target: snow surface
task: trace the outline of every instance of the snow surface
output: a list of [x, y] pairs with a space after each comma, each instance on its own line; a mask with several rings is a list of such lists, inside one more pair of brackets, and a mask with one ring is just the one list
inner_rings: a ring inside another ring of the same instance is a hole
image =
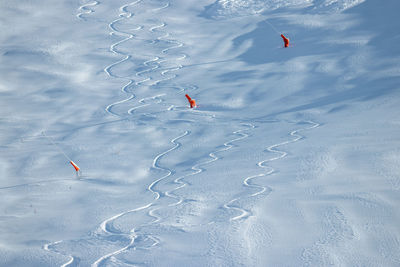
[[[1, 0], [0, 5], [0, 100], [0, 266], [400, 266], [400, 111], [399, 107], [400, 61], [399, 0], [216, 0], [59, 1]], [[197, 100], [198, 108], [189, 110], [185, 93]], [[291, 47], [283, 48], [280, 32], [291, 39]], [[82, 172], [77, 176], [68, 159], [78, 163]]]

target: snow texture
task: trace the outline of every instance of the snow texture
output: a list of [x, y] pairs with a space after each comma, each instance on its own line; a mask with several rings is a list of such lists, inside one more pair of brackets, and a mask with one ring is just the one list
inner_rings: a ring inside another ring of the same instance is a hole
[[331, 13], [344, 11], [365, 1], [366, 0], [246, 0], [218, 0], [211, 5], [207, 6], [206, 11], [204, 15], [214, 18], [222, 18], [242, 16], [253, 15], [266, 11], [272, 11], [285, 8], [309, 8], [311, 12], [324, 13], [328, 12]]
[[[399, 105], [400, 63], [399, 0], [218, 0], [54, 1], [4, 1], [0, 2], [0, 196], [0, 266], [400, 266], [400, 112]], [[190, 110], [185, 94], [196, 100], [198, 107]], [[290, 47], [283, 48], [281, 32], [290, 39]], [[75, 172], [70, 159], [82, 169], [80, 173]]]

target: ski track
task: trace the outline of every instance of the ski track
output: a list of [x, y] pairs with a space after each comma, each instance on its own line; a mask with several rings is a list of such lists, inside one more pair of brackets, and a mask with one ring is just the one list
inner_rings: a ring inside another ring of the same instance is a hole
[[[135, 231], [133, 227], [129, 234], [126, 234], [115, 230], [112, 226], [113, 221], [127, 214], [147, 209], [154, 205], [159, 200], [161, 191], [158, 191], [154, 188], [158, 183], [172, 175], [173, 171], [168, 168], [161, 166], [159, 162], [161, 159], [163, 157], [169, 153], [179, 148], [182, 145], [176, 141], [186, 136], [191, 132], [186, 131], [177, 137], [173, 138], [170, 142], [175, 145], [173, 147], [159, 154], [155, 157], [153, 161], [152, 168], [156, 170], [166, 172], [166, 174], [159, 178], [153, 181], [147, 188], [154, 196], [153, 201], [147, 204], [137, 208], [122, 212], [109, 218], [105, 220], [100, 224], [100, 228], [102, 232], [108, 235], [116, 235], [121, 236], [128, 237], [130, 240], [129, 244], [125, 246], [120, 249], [105, 255], [96, 260], [92, 265], [94, 267], [98, 266], [108, 259], [117, 255], [129, 249], [134, 247], [135, 240], [138, 236]], [[156, 246], [159, 242], [157, 238], [151, 235], [145, 235], [145, 239], [152, 239], [154, 242], [150, 247]], [[147, 224], [153, 223], [159, 220], [158, 216], [152, 215], [152, 209], [147, 214], [156, 219], [151, 222]], [[140, 228], [144, 228], [148, 224], [140, 225]]]
[[88, 20], [84, 17], [81, 16], [85, 15], [88, 15], [94, 12], [94, 10], [88, 7], [94, 7], [100, 3], [99, 1], [92, 1], [94, 2], [89, 2], [82, 5], [78, 8], [78, 12], [79, 12], [76, 16], [76, 17], [85, 21]]
[[288, 144], [297, 142], [305, 137], [297, 133], [298, 132], [315, 128], [321, 125], [317, 123], [312, 121], [307, 121], [305, 122], [313, 125], [311, 127], [303, 128], [292, 131], [289, 135], [295, 138], [280, 143], [274, 144], [266, 148], [266, 151], [278, 154], [278, 156], [272, 158], [266, 159], [257, 163], [257, 166], [261, 168], [266, 170], [266, 172], [251, 176], [247, 177], [243, 180], [243, 185], [249, 188], [258, 189], [260, 190], [249, 195], [242, 196], [235, 198], [231, 200], [227, 203], [222, 206], [228, 210], [232, 210], [240, 212], [240, 214], [236, 216], [230, 218], [229, 221], [235, 221], [248, 218], [252, 214], [250, 210], [247, 210], [241, 207], [236, 206], [232, 205], [234, 203], [242, 199], [246, 198], [255, 197], [264, 193], [267, 191], [271, 192], [273, 190], [271, 188], [265, 185], [255, 184], [250, 181], [256, 178], [269, 176], [275, 172], [275, 169], [270, 166], [266, 165], [266, 163], [281, 159], [287, 156], [287, 152], [277, 149], [277, 147], [283, 146]]
[[[155, 186], [161, 181], [171, 176], [172, 170], [160, 166], [159, 162], [162, 157], [179, 147], [181, 143], [176, 143], [177, 140], [189, 134], [189, 131], [185, 131], [183, 134], [169, 141], [175, 146], [156, 156], [153, 162], [153, 169], [167, 172], [167, 174], [154, 181], [148, 186], [148, 190], [154, 194], [155, 198], [152, 202], [130, 210], [122, 212], [107, 219], [102, 222], [99, 227], [102, 232], [108, 235], [118, 235], [126, 237], [130, 240], [129, 244], [118, 250], [102, 256], [93, 263], [92, 266], [99, 266], [108, 259], [117, 255], [133, 247], [137, 234], [133, 228], [128, 235], [116, 230], [112, 226], [112, 222], [121, 217], [127, 214], [147, 209], [153, 205], [160, 197], [160, 191], [155, 190]], [[105, 67], [104, 71], [110, 78], [123, 79], [128, 81], [120, 90], [129, 96], [122, 100], [109, 104], [105, 109], [109, 114], [120, 117], [122, 116], [112, 111], [112, 107], [129, 101], [136, 97], [128, 88], [133, 85], [138, 86], [150, 80], [149, 76], [136, 82], [134, 79], [117, 75], [112, 72], [112, 68], [129, 60], [133, 56], [122, 52], [117, 49], [118, 46], [134, 38], [133, 33], [121, 31], [116, 28], [115, 24], [123, 20], [131, 18], [134, 15], [126, 9], [130, 6], [133, 6], [143, 1], [138, 0], [124, 5], [119, 8], [120, 12], [119, 17], [108, 24], [108, 26], [111, 30], [110, 35], [116, 35], [124, 38], [123, 39], [111, 45], [109, 51], [115, 54], [123, 57], [123, 58]], [[146, 73], [152, 72], [159, 68], [161, 63], [167, 61], [168, 59], [158, 62], [160, 58], [156, 56], [155, 57], [142, 63], [149, 68], [135, 73], [136, 78]], [[61, 266], [68, 266], [77, 261], [77, 258], [72, 255], [66, 255], [50, 248], [65, 241], [61, 240], [44, 245], [44, 250], [48, 251], [52, 251], [64, 256], [68, 256], [69, 260]], [[82, 15], [95, 12], [87, 7], [94, 6], [100, 3], [96, 1], [83, 5], [78, 10], [83, 11], [76, 16], [79, 18], [85, 20]], [[128, 110], [128, 114], [132, 114], [135, 109], [146, 106], [145, 101], [149, 99], [160, 99], [158, 103], [162, 102], [160, 97], [166, 94], [158, 94], [158, 95], [144, 98], [138, 101], [143, 105]], [[174, 42], [178, 44], [162, 50], [162, 53], [166, 55], [170, 49], [182, 47], [183, 43], [173, 40], [168, 40], [168, 42]], [[160, 73], [165, 77], [168, 72], [178, 70], [183, 66], [179, 65], [178, 67], [166, 69]], [[157, 246], [158, 242], [157, 238], [149, 235], [144, 238], [153, 240], [153, 244], [149, 247]], [[156, 25], [150, 28], [151, 33], [158, 28], [165, 27], [167, 24], [163, 22], [161, 25]], [[156, 85], [163, 81], [173, 79], [177, 75], [153, 82], [151, 85]], [[170, 6], [169, 2], [163, 6], [152, 10], [153, 11], [159, 11]], [[155, 219], [152, 223], [160, 219], [153, 214], [154, 211], [150, 210], [148, 214]], [[164, 36], [156, 38], [160, 40], [170, 35], [167, 32]], [[141, 30], [144, 26], [140, 26], [133, 30]], [[185, 55], [177, 59], [183, 59], [187, 57]]]
[[[176, 49], [183, 47], [184, 45], [183, 43], [173, 39], [165, 39], [170, 36], [170, 33], [164, 31], [164, 35], [156, 38], [158, 39], [155, 40], [176, 44], [162, 50], [162, 54], [167, 55], [169, 50]], [[183, 64], [180, 64], [175, 67], [168, 68], [162, 71], [161, 72], [161, 76], [165, 76], [168, 72], [177, 71], [183, 68]], [[171, 76], [161, 80], [157, 81], [151, 85], [156, 85], [164, 81], [170, 80], [177, 77], [177, 75], [175, 74]], [[156, 29], [160, 29], [165, 27], [168, 25], [165, 23], [160, 24], [162, 25], [158, 25], [149, 29], [149, 31], [154, 32], [155, 32]], [[183, 54], [179, 57], [174, 59], [175, 62], [183, 60], [187, 58], [187, 55], [182, 53]], [[160, 64], [171, 60], [167, 58], [157, 62]], [[153, 41], [154, 44], [157, 41]]]
[[142, 105], [131, 108], [126, 112], [131, 115], [132, 115], [135, 110], [140, 108], [145, 107], [150, 105], [148, 102], [146, 105], [145, 101], [150, 99], [153, 100], [158, 99], [158, 102], [156, 103], [161, 103], [162, 101], [163, 100], [159, 97], [165, 96], [167, 94], [160, 94], [151, 97], [147, 97], [142, 99], [138, 101], [138, 102]]
[[[120, 9], [121, 12], [120, 17], [109, 24], [109, 28], [112, 30], [112, 34], [118, 34], [126, 37], [122, 40], [113, 44], [110, 49], [113, 53], [125, 56], [126, 57], [106, 67], [104, 70], [110, 77], [119, 78], [124, 78], [113, 74], [110, 70], [115, 66], [121, 64], [130, 59], [131, 55], [124, 54], [116, 49], [117, 46], [134, 38], [133, 34], [120, 31], [113, 25], [124, 18], [130, 18], [133, 14], [127, 11], [127, 6], [141, 2], [137, 1], [130, 4], [122, 6]], [[167, 57], [168, 51], [179, 48], [184, 46], [184, 44], [176, 40], [169, 39], [163, 40], [171, 35], [167, 32], [164, 32], [164, 35], [158, 37], [150, 43], [155, 44], [158, 40], [175, 44], [161, 51], [166, 57], [161, 60], [157, 55], [153, 59], [147, 60], [142, 64], [149, 68], [135, 73], [135, 77], [142, 77], [144, 74], [153, 72], [158, 69], [161, 69], [161, 63], [172, 60]], [[132, 85], [139, 86], [151, 80], [147, 77], [135, 82], [132, 78], [122, 89], [122, 91], [129, 95], [128, 98], [118, 101], [107, 106], [106, 111], [113, 115], [121, 117], [120, 115], [110, 110], [115, 106], [127, 102], [135, 98], [135, 95], [126, 89]], [[146, 103], [147, 100], [158, 100], [157, 104], [161, 103], [163, 100], [160, 98], [166, 94], [159, 94], [154, 96], [143, 98], [139, 101], [140, 105], [131, 108], [126, 112], [131, 116], [138, 109], [151, 105], [150, 103]], [[180, 63], [178, 66], [165, 69], [160, 72], [162, 76], [167, 78], [154, 81], [150, 86], [155, 86], [162, 82], [170, 80], [178, 76], [176, 74], [168, 77], [167, 76], [169, 72], [176, 71], [183, 67]], [[166, 22], [161, 22], [161, 24], [155, 25], [149, 28], [149, 31], [153, 33], [166, 26]], [[169, 2], [163, 6], [151, 11], [159, 11], [170, 6]], [[155, 222], [160, 219], [154, 214], [154, 210], [149, 211], [149, 216], [155, 217]], [[187, 58], [187, 55], [183, 54], [181, 57], [173, 59], [174, 62]], [[181, 86], [177, 86], [180, 88], [180, 92], [185, 90]], [[147, 189], [151, 190], [156, 183]], [[142, 29], [144, 26], [140, 26], [137, 30]], [[168, 108], [166, 111], [172, 110], [172, 108]], [[157, 198], [159, 198], [159, 194], [157, 192]]]
[[[169, 141], [175, 146], [155, 156], [151, 169], [166, 173], [149, 184], [147, 190], [153, 194], [154, 198], [150, 203], [116, 214], [100, 223], [97, 233], [101, 235], [123, 237], [128, 239], [129, 243], [119, 249], [101, 256], [91, 264], [95, 267], [105, 265], [108, 260], [116, 261], [115, 256], [130, 249], [140, 248], [134, 242], [139, 236], [136, 227], [144, 228], [160, 221], [161, 217], [155, 213], [164, 206], [155, 207], [158, 201], [164, 195], [177, 201], [167, 206], [170, 207], [177, 206], [183, 203], [186, 199], [173, 193], [189, 184], [183, 179], [205, 171], [202, 167], [219, 160], [218, 153], [225, 152], [234, 147], [233, 143], [249, 137], [248, 129], [243, 129], [232, 132], [239, 136], [224, 143], [222, 148], [208, 153], [209, 160], [195, 164], [190, 168], [193, 172], [175, 179], [176, 188], [164, 192], [156, 189], [157, 184], [173, 175], [174, 170], [160, 165], [160, 160], [168, 154], [181, 146], [178, 140], [190, 134], [187, 130], [182, 134]], [[110, 35], [116, 35], [123, 38], [111, 45], [109, 51], [123, 58], [105, 67], [104, 72], [111, 78], [127, 80], [120, 90], [128, 96], [124, 99], [109, 104], [105, 109], [109, 114], [119, 117], [123, 116], [111, 110], [116, 106], [134, 99], [136, 95], [128, 88], [140, 86], [151, 81], [151, 77], [146, 77], [145, 74], [154, 72], [158, 69], [163, 78], [149, 83], [149, 86], [154, 86], [177, 77], [177, 74], [169, 75], [170, 72], [175, 72], [184, 67], [178, 62], [187, 58], [186, 54], [173, 58], [168, 55], [169, 51], [183, 47], [183, 43], [173, 39], [168, 39], [171, 34], [163, 30], [168, 24], [162, 22], [149, 28], [150, 33], [160, 32], [164, 34], [151, 41], [152, 45], [158, 42], [166, 42], [173, 45], [161, 50], [162, 56], [156, 56], [142, 63], [147, 68], [137, 72], [133, 75], [140, 78], [137, 82], [133, 78], [116, 75], [112, 70], [115, 66], [122, 64], [132, 58], [132, 55], [119, 51], [118, 46], [134, 38], [133, 33], [118, 30], [115, 25], [119, 22], [131, 18], [134, 14], [126, 9], [144, 1], [138, 0], [119, 7], [120, 12], [119, 17], [107, 25], [111, 30]], [[266, 151], [278, 154], [278, 156], [258, 162], [257, 166], [268, 171], [259, 174], [247, 177], [243, 181], [244, 186], [259, 190], [249, 195], [235, 198], [223, 205], [224, 209], [238, 211], [239, 215], [229, 218], [229, 221], [236, 221], [251, 216], [251, 211], [232, 205], [243, 198], [254, 197], [272, 189], [267, 186], [251, 183], [252, 179], [268, 176], [276, 171], [265, 163], [285, 158], [288, 152], [278, 150], [277, 147], [296, 142], [304, 137], [297, 132], [318, 127], [319, 124], [309, 121], [313, 126], [292, 131], [290, 134], [294, 139], [272, 145], [266, 148]], [[132, 228], [129, 233], [125, 233], [113, 227], [114, 221], [128, 214], [148, 210], [148, 216], [154, 218], [150, 222]], [[138, 109], [151, 105], [147, 100], [157, 100], [157, 104], [161, 103], [163, 94], [143, 98], [138, 101], [140, 105], [131, 108], [127, 110], [128, 115], [132, 115]], [[61, 266], [68, 266], [80, 260], [72, 255], [66, 255], [51, 248], [65, 241], [61, 240], [44, 245], [44, 250], [53, 252], [68, 257], [68, 261]], [[81, 12], [76, 16], [81, 19], [86, 20], [82, 15], [94, 12], [90, 7], [96, 6], [99, 2], [95, 1], [84, 5], [79, 8]], [[152, 244], [141, 249], [147, 249], [159, 245], [158, 237], [148, 234], [142, 234], [143, 240], [152, 240]], [[214, 114], [196, 110], [189, 110], [193, 115], [210, 116], [215, 119]], [[162, 63], [172, 61], [178, 66], [162, 68]], [[170, 2], [163, 6], [151, 11], [158, 11], [170, 6]], [[255, 126], [249, 123], [240, 124], [254, 130]], [[176, 110], [172, 104], [166, 111]], [[138, 26], [135, 30], [142, 30], [144, 26]]]
[[[156, 200], [160, 199], [161, 195], [164, 192], [156, 190], [155, 187], [158, 183], [172, 175], [174, 171], [170, 169], [163, 167], [160, 166], [159, 162], [161, 157], [170, 152], [176, 149], [182, 145], [180, 144], [175, 141], [179, 139], [190, 134], [190, 131], [184, 131], [186, 132], [182, 135], [170, 141], [176, 145], [172, 148], [160, 154], [154, 159], [152, 168], [156, 170], [164, 171], [168, 173], [164, 176], [159, 178], [149, 185], [148, 190], [154, 194], [156, 195], [155, 201]], [[151, 209], [148, 213], [149, 216], [154, 218], [154, 220], [148, 224], [152, 224], [160, 221], [161, 217], [155, 215], [155, 211], [161, 209], [159, 208], [153, 208], [155, 209]]]
[[[184, 181], [184, 178], [196, 175], [204, 171], [201, 167], [212, 163], [218, 160], [220, 158], [215, 154], [222, 152], [227, 151], [234, 147], [233, 143], [235, 142], [249, 137], [250, 135], [246, 133], [241, 133], [249, 129], [243, 129], [232, 132], [236, 135], [239, 135], [239, 137], [231, 140], [223, 144], [224, 148], [214, 151], [208, 154], [211, 159], [205, 162], [203, 162], [193, 165], [191, 168], [194, 172], [180, 177], [175, 179], [174, 183], [178, 184], [178, 186], [172, 190], [165, 192], [165, 195], [176, 200], [176, 202], [169, 205], [170, 206], [175, 206], [179, 205], [184, 202], [184, 198], [173, 193], [173, 192], [178, 190], [188, 185], [188, 183]], [[242, 125], [250, 128], [254, 130], [255, 126], [249, 123], [242, 123]], [[212, 221], [207, 224], [213, 223]]]
[[66, 267], [70, 265], [75, 262], [79, 262], [79, 258], [75, 257], [71, 255], [66, 255], [55, 250], [51, 250], [50, 247], [54, 246], [63, 242], [63, 240], [59, 240], [59, 241], [48, 243], [43, 246], [43, 249], [46, 251], [50, 252], [54, 252], [60, 255], [68, 257], [70, 259], [65, 263], [60, 266], [61, 267]]
[[[133, 33], [124, 32], [117, 29], [114, 25], [118, 22], [132, 17], [133, 13], [127, 11], [127, 7], [135, 5], [141, 2], [143, 0], [138, 0], [124, 5], [119, 8], [120, 12], [119, 17], [111, 22], [108, 26], [111, 30], [110, 35], [115, 35], [120, 36], [125, 38], [111, 45], [109, 50], [116, 55], [123, 56], [124, 58], [116, 62], [115, 62], [104, 68], [104, 72], [111, 78], [124, 79], [129, 82], [123, 86], [121, 90], [129, 96], [122, 100], [113, 103], [107, 106], [105, 109], [108, 113], [114, 116], [121, 117], [120, 115], [112, 111], [112, 108], [115, 106], [123, 103], [129, 101], [136, 96], [127, 89], [134, 83], [134, 80], [130, 78], [122, 77], [116, 75], [112, 73], [111, 69], [115, 66], [123, 63], [131, 58], [131, 55], [126, 54], [117, 50], [116, 46], [128, 41], [134, 37]], [[134, 30], [139, 30], [142, 28], [140, 27]]]
[[[161, 166], [159, 162], [161, 158], [174, 150], [178, 149], [182, 145], [176, 141], [190, 134], [190, 131], [185, 131], [183, 134], [169, 141], [175, 145], [173, 147], [159, 154], [154, 158], [152, 166], [153, 169], [166, 172], [166, 174], [151, 183], [147, 189], [155, 195], [154, 201], [141, 207], [120, 213], [109, 218], [101, 223], [100, 227], [103, 232], [107, 234], [120, 235], [130, 238], [129, 244], [118, 250], [105, 255], [101, 257], [92, 264], [93, 267], [99, 266], [105, 261], [131, 248], [136, 249], [135, 244], [135, 239], [139, 236], [135, 233], [135, 229], [134, 227], [128, 235], [115, 231], [111, 225], [113, 221], [127, 214], [138, 211], [147, 209], [155, 206], [156, 202], [160, 199], [162, 192], [155, 189], [156, 185], [169, 177], [173, 174], [173, 170]], [[200, 166], [203, 166], [209, 164], [218, 160], [220, 158], [215, 154], [229, 150], [234, 146], [232, 143], [246, 138], [250, 135], [242, 132], [249, 129], [243, 129], [233, 132], [233, 133], [240, 136], [223, 144], [224, 148], [209, 153], [210, 160], [192, 166], [193, 173], [180, 177], [174, 180], [174, 183], [178, 184], [178, 186], [172, 190], [164, 192], [165, 196], [175, 199], [178, 202], [168, 205], [169, 207], [181, 204], [185, 199], [177, 196], [171, 192], [173, 192], [187, 185], [183, 180], [186, 177], [198, 174], [204, 171]], [[149, 210], [148, 215], [154, 218], [151, 222], [140, 226], [141, 229], [160, 221], [162, 218], [154, 213], [162, 208], [156, 207]], [[149, 247], [141, 249], [149, 249], [158, 245], [159, 242], [157, 237], [152, 235], [144, 235], [145, 239], [150, 239], [154, 242]], [[244, 124], [243, 125], [251, 128], [255, 128], [252, 124]]]
[[[118, 31], [113, 25], [122, 18], [115, 20], [109, 25], [113, 32], [119, 33], [126, 37], [126, 38], [112, 45], [110, 49], [113, 53], [123, 55], [125, 56], [125, 58], [106, 67], [105, 72], [111, 77], [118, 78], [122, 78], [111, 73], [111, 68], [126, 61], [130, 58], [130, 55], [126, 55], [116, 50], [114, 47], [133, 38], [132, 34], [125, 32]], [[167, 171], [166, 175], [154, 181], [148, 186], [148, 190], [154, 194], [156, 202], [160, 197], [161, 192], [154, 189], [155, 186], [161, 181], [172, 175], [172, 170], [161, 167], [158, 163], [161, 157], [179, 147], [179, 142], [176, 146], [160, 154], [154, 159], [152, 168], [158, 170]], [[152, 72], [157, 69], [161, 69], [161, 63], [169, 61], [170, 59], [166, 57], [161, 60], [158, 56], [157, 56], [152, 59], [144, 62], [143, 65], [150, 68], [134, 73], [136, 77], [142, 77], [143, 74]], [[158, 37], [150, 43], [154, 44], [158, 41], [163, 41], [175, 44], [173, 46], [166, 48], [161, 51], [163, 55], [168, 55], [168, 51], [172, 49], [176, 49], [181, 47], [185, 44], [176, 40], [162, 40], [170, 36], [169, 32], [164, 32], [164, 35]], [[182, 68], [181, 63], [176, 67], [168, 68], [160, 72], [162, 76], [167, 78], [158, 80], [157, 80], [150, 84], [150, 86], [154, 86], [164, 81], [170, 80], [176, 77], [177, 75], [167, 77], [168, 72], [176, 71]], [[152, 100], [159, 99], [158, 103], [162, 102], [161, 96], [166, 94], [161, 94], [154, 96], [144, 98], [138, 101], [141, 105], [131, 108], [126, 112], [131, 115], [132, 115], [135, 110], [149, 105], [145, 100], [154, 99]], [[118, 114], [112, 112], [111, 108], [116, 105], [126, 102], [134, 98], [134, 95], [130, 93], [130, 96], [126, 99], [111, 104], [105, 109], [110, 113], [118, 116]], [[121, 213], [103, 222], [101, 228], [105, 231], [107, 231], [107, 225], [114, 220], [126, 214], [127, 213]], [[96, 261], [96, 264], [127, 249], [133, 245], [133, 243], [114, 253], [105, 256]], [[149, 31], [153, 33], [157, 30], [166, 27], [167, 23], [161, 21], [161, 24], [155, 25], [149, 28]], [[151, 223], [159, 222], [160, 218], [154, 214], [156, 209], [152, 209], [147, 214], [155, 219]], [[135, 86], [139, 86], [150, 80], [149, 76], [135, 83]], [[125, 9], [129, 6], [127, 4], [119, 9], [127, 14], [130, 13], [125, 17], [129, 18], [133, 15]], [[122, 88], [122, 91], [129, 94], [126, 89], [128, 87], [134, 83], [134, 80], [130, 79], [128, 84]], [[188, 130], [182, 135], [175, 139], [170, 141], [175, 144], [176, 140], [190, 134]], [[170, 6], [169, 2], [163, 6], [152, 10], [153, 11], [159, 11]], [[154, 204], [150, 204], [128, 212], [131, 212], [148, 208]], [[174, 59], [174, 61], [185, 59], [187, 56], [183, 53], [181, 57]], [[155, 63], [155, 66], [150, 66], [150, 63]], [[134, 240], [133, 236], [130, 240]], [[172, 110], [168, 108], [167, 111]], [[133, 3], [138, 3], [138, 1]]]
[[[161, 65], [163, 62], [172, 61], [169, 57], [162, 58], [155, 56], [151, 59], [143, 62], [143, 65], [147, 67], [146, 69], [136, 72], [133, 76], [140, 78], [136, 83], [135, 80], [131, 78], [118, 76], [112, 72], [112, 68], [129, 60], [133, 56], [122, 52], [116, 49], [117, 46], [134, 38], [142, 40], [142, 39], [136, 37], [131, 33], [118, 30], [115, 26], [116, 23], [125, 19], [131, 18], [134, 14], [127, 10], [128, 6], [133, 6], [143, 1], [140, 0], [124, 5], [120, 8], [120, 13], [119, 18], [113, 21], [108, 25], [111, 30], [111, 35], [117, 35], [125, 38], [115, 43], [110, 46], [110, 52], [124, 57], [122, 59], [107, 66], [104, 70], [109, 77], [128, 80], [128, 83], [122, 87], [121, 91], [128, 95], [125, 99], [117, 101], [108, 105], [105, 109], [108, 113], [114, 116], [121, 117], [121, 115], [112, 111], [113, 107], [131, 100], [137, 96], [128, 89], [133, 86], [138, 87], [143, 85], [146, 83], [151, 81], [151, 77], [143, 77], [144, 74], [155, 72], [159, 68], [161, 76], [166, 77], [166, 78], [153, 81], [148, 86], [154, 86], [177, 77], [177, 75], [167, 76], [169, 72], [177, 71], [183, 67], [180, 63], [179, 66], [162, 69]], [[184, 46], [184, 44], [176, 40], [166, 39], [168, 40], [162, 40], [171, 34], [164, 31], [164, 35], [156, 38], [156, 40], [151, 40], [152, 45], [159, 41], [163, 41], [176, 44], [167, 48], [165, 48], [160, 52], [164, 55], [168, 55], [168, 50], [179, 48]], [[166, 27], [165, 21], [160, 24], [150, 27], [149, 31], [153, 33], [158, 29]], [[131, 116], [133, 111], [139, 108], [150, 105], [151, 104], [147, 104], [131, 108], [126, 112]], [[169, 7], [170, 3], [168, 2], [162, 7], [150, 10], [156, 12]], [[181, 57], [172, 59], [175, 62], [187, 58], [187, 55], [183, 54]], [[133, 30], [140, 30], [145, 27], [140, 26]], [[159, 95], [147, 98], [154, 98], [159, 97]]]

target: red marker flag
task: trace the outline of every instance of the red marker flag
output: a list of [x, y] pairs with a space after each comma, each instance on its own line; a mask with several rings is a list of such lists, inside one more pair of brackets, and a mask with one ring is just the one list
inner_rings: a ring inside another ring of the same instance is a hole
[[194, 99], [193, 99], [187, 94], [185, 94], [185, 95], [189, 102], [190, 106], [190, 108], [192, 108], [196, 107], [196, 103]]
[[77, 173], [80, 169], [71, 159], [70, 163], [74, 168], [76, 171]]
[[281, 36], [283, 39], [284, 43], [284, 47], [289, 47], [289, 40], [290, 39], [286, 38], [282, 33]]

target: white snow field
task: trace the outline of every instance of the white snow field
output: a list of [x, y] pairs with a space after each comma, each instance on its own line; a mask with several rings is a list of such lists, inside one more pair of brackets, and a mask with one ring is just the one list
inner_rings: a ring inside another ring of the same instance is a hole
[[[400, 22], [399, 18], [400, 0], [114, 0], [110, 1], [74, 0], [0, 0], [0, 266], [400, 266]], [[185, 94], [194, 98], [199, 106], [190, 110]], [[284, 49], [281, 32], [290, 39], [290, 46]], [[68, 160], [73, 160], [82, 170], [78, 176]]]

